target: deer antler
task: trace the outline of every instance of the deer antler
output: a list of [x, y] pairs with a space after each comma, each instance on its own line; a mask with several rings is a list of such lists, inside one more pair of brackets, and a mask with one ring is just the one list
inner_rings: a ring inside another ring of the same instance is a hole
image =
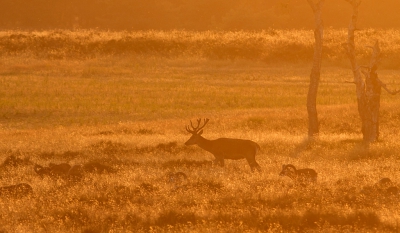
[[198, 120], [197, 118], [197, 125], [198, 126], [194, 127], [192, 121], [190, 121], [190, 126], [192, 127], [192, 131], [189, 127], [189, 125], [186, 126], [186, 130], [190, 133], [192, 134], [196, 134], [205, 127], [206, 124], [208, 123], [209, 119], [207, 118], [204, 119], [204, 124], [201, 126], [200, 127], [201, 119], [200, 117]]

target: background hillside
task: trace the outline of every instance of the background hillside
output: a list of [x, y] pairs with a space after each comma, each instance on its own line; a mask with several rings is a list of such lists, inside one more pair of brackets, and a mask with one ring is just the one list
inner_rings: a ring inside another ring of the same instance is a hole
[[[139, 0], [132, 1], [128, 0], [55, 0], [0, 0], [0, 29], [24, 29], [37, 30], [58, 28], [60, 29], [93, 28], [115, 30], [147, 30], [151, 29], [160, 30], [180, 29], [191, 30], [256, 30], [272, 28], [282, 29], [293, 28], [309, 29], [313, 27], [311, 10], [306, 0], [254, 0], [250, 1], [240, 0]], [[400, 1], [394, 0], [377, 1], [373, 0], [364, 0], [360, 8], [359, 27], [364, 28], [400, 28], [400, 16], [398, 12]], [[343, 0], [327, 0], [324, 9], [325, 27], [341, 28], [347, 26], [350, 15], [350, 5]]]

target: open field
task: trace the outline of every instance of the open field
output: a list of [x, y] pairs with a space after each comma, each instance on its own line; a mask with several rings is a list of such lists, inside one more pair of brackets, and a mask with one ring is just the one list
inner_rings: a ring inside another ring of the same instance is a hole
[[[322, 70], [318, 101], [318, 108], [321, 125], [320, 139], [311, 143], [304, 141], [307, 133], [306, 96], [311, 63], [304, 60], [299, 61], [238, 58], [231, 59], [206, 57], [201, 55], [162, 56], [156, 53], [102, 54], [85, 57], [66, 58], [42, 57], [22, 50], [15, 54], [4, 53], [0, 60], [0, 162], [13, 154], [25, 162], [18, 166], [0, 166], [0, 186], [27, 183], [33, 187], [33, 195], [19, 199], [0, 197], [0, 232], [255, 232], [259, 231], [280, 232], [300, 231], [309, 232], [399, 232], [400, 196], [377, 191], [373, 187], [381, 178], [388, 177], [398, 186], [400, 182], [399, 155], [400, 143], [399, 128], [400, 118], [399, 97], [381, 93], [381, 140], [371, 146], [369, 152], [362, 147], [354, 86], [344, 82], [352, 79], [351, 71], [346, 62], [331, 60]], [[251, 139], [262, 147], [256, 158], [263, 170], [252, 174], [246, 160], [226, 161], [224, 169], [211, 165], [213, 156], [197, 147], [185, 147], [184, 142], [191, 136], [184, 130], [189, 121], [201, 117], [211, 118], [202, 135], [209, 139], [224, 137]], [[105, 174], [87, 173], [81, 181], [74, 183], [61, 179], [42, 178], [33, 171], [34, 164], [45, 166], [51, 163], [81, 164], [96, 161], [111, 167], [116, 171]], [[292, 163], [300, 168], [314, 168], [318, 173], [318, 183], [306, 187], [296, 186], [290, 178], [279, 176], [282, 164]], [[392, 64], [379, 71], [380, 78], [393, 89], [400, 89], [398, 62], [385, 58]], [[178, 188], [168, 182], [167, 173], [182, 171], [188, 176], [188, 185]], [[389, 48], [383, 44], [382, 51]]]

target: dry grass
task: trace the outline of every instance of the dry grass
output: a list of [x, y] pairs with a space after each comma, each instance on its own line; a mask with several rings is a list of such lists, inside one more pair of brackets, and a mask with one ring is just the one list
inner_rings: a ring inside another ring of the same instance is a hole
[[[398, 130], [400, 112], [398, 97], [382, 93], [381, 122], [381, 140], [368, 150], [362, 147], [355, 97], [355, 87], [343, 82], [352, 78], [349, 68], [338, 66], [324, 67], [318, 100], [318, 107], [322, 133], [318, 141], [311, 142], [304, 140], [307, 126], [305, 103], [310, 63], [279, 63], [271, 64], [245, 60], [210, 60], [200, 57], [170, 58], [145, 55], [103, 56], [81, 60], [46, 60], [21, 54], [17, 56], [3, 56], [0, 61], [0, 105], [0, 162], [12, 155], [22, 159], [20, 164], [0, 166], [0, 185], [4, 186], [20, 183], [29, 183], [33, 189], [32, 195], [18, 199], [0, 197], [0, 231], [9, 232], [251, 232], [261, 231], [352, 232], [388, 232], [397, 231], [400, 218], [399, 196], [377, 191], [367, 191], [383, 177], [388, 177], [398, 186], [400, 175], [397, 152], [400, 148]], [[204, 133], [205, 138], [231, 137], [249, 139], [258, 142], [262, 148], [256, 158], [263, 169], [263, 173], [251, 173], [246, 160], [226, 161], [224, 169], [211, 165], [212, 155], [196, 147], [186, 147], [182, 144], [188, 139], [185, 127], [189, 120], [198, 117], [207, 117], [211, 120]], [[33, 170], [34, 163], [46, 166], [51, 163], [81, 164], [94, 161], [113, 167], [117, 173], [86, 174], [81, 182], [73, 183], [63, 179], [40, 178]], [[314, 168], [318, 173], [318, 184], [299, 188], [288, 178], [279, 176], [282, 164], [293, 163], [300, 168]], [[379, 71], [380, 77], [394, 89], [398, 87], [398, 70], [384, 69]], [[167, 179], [169, 172], [184, 172], [188, 177], [188, 183], [180, 187], [172, 186]]]
[[[235, 32], [225, 31], [205, 31], [201, 32], [176, 30], [172, 31], [150, 31], [116, 32], [92, 30], [79, 30], [75, 31], [63, 30], [35, 31], [0, 31], [0, 54], [10, 56], [21, 55], [43, 59], [59, 60], [68, 59], [93, 59], [106, 56], [127, 55], [148, 55], [166, 58], [193, 57], [217, 60], [223, 59], [232, 60], [242, 59], [272, 63], [279, 62], [289, 62], [293, 63], [307, 61], [312, 59], [314, 38], [312, 30], [282, 30], [271, 29], [260, 31], [239, 31]], [[364, 61], [368, 60], [370, 51], [369, 47], [378, 39], [381, 45], [383, 56], [382, 66], [389, 68], [399, 68], [399, 50], [400, 32], [394, 29], [390, 30], [365, 29], [356, 32], [356, 50], [358, 58]], [[323, 55], [324, 61], [342, 65], [347, 63], [347, 58], [343, 50], [342, 43], [347, 41], [347, 31], [342, 29], [326, 29], [324, 33], [324, 51]], [[87, 76], [95, 75], [103, 70], [94, 68], [83, 73]]]

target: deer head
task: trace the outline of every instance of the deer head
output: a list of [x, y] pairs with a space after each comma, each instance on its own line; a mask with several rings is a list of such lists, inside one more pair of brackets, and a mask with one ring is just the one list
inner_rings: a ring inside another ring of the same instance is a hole
[[[194, 145], [198, 143], [199, 138], [201, 138], [201, 134], [203, 133], [203, 130], [202, 130], [208, 122], [209, 120], [208, 118], [204, 119], [204, 124], [201, 126], [200, 127], [201, 119], [202, 118], [197, 119], [197, 125], [198, 126], [194, 127], [192, 121], [190, 121], [190, 126], [188, 125], [187, 124], [186, 129], [189, 133], [193, 134], [187, 142], [185, 142], [185, 145]], [[192, 129], [189, 128], [191, 127]]]
[[286, 164], [282, 165], [282, 171], [280, 172], [280, 176], [287, 176], [292, 178], [293, 177], [296, 175], [296, 168], [291, 164], [287, 164], [285, 165]]

